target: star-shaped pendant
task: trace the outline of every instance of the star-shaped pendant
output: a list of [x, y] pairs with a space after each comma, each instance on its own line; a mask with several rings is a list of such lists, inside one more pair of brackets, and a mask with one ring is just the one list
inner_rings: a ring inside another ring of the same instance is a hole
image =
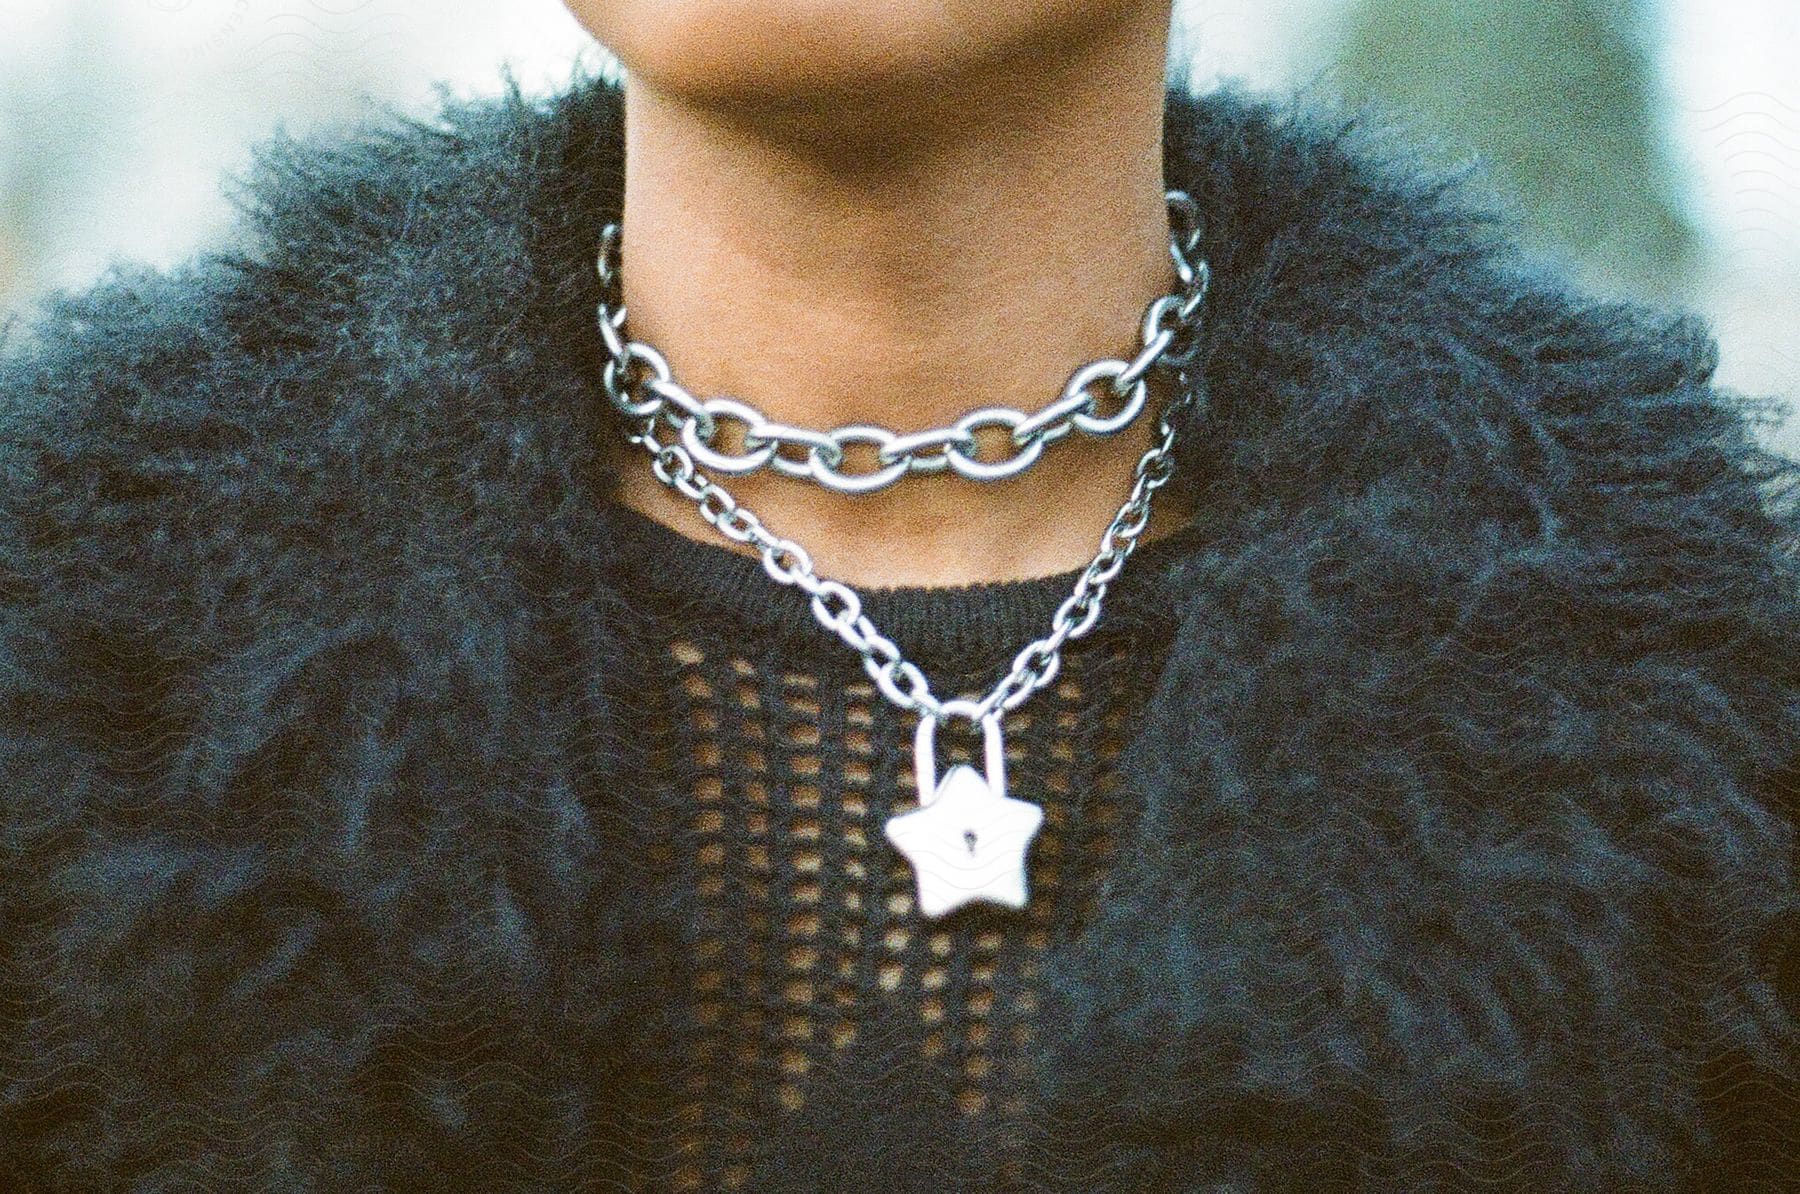
[[915, 867], [920, 912], [934, 918], [977, 900], [1023, 909], [1027, 901], [1026, 853], [1045, 815], [1039, 805], [1005, 796], [997, 716], [983, 720], [988, 729], [988, 777], [966, 764], [954, 764], [939, 781], [932, 783], [931, 732], [936, 719], [922, 723], [916, 751], [922, 796], [919, 808], [889, 818], [884, 827], [886, 837]]

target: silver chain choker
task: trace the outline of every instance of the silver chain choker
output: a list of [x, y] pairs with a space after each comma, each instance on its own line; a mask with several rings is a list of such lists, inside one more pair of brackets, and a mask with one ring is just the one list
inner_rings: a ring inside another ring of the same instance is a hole
[[[1173, 189], [1165, 194], [1171, 217], [1170, 251], [1183, 288], [1151, 302], [1142, 321], [1142, 351], [1131, 362], [1102, 358], [1074, 371], [1060, 398], [1032, 415], [998, 406], [971, 411], [951, 427], [902, 435], [861, 424], [820, 432], [773, 423], [747, 404], [723, 396], [699, 400], [674, 382], [666, 360], [652, 346], [628, 339], [619, 289], [619, 225], [606, 226], [597, 263], [603, 292], [597, 320], [607, 352], [602, 384], [616, 409], [627, 418], [626, 439], [646, 450], [657, 480], [696, 503], [702, 517], [728, 539], [755, 547], [771, 580], [807, 593], [815, 619], [862, 656], [863, 667], [886, 700], [919, 716], [913, 743], [919, 807], [888, 818], [884, 835], [914, 865], [919, 911], [934, 919], [977, 900], [1020, 909], [1027, 904], [1026, 853], [1044, 818], [1041, 806], [1006, 795], [1002, 717], [1056, 677], [1064, 643], [1084, 636], [1097, 622], [1107, 586], [1118, 576], [1150, 518], [1152, 496], [1173, 475], [1173, 448], [1181, 415], [1195, 403], [1201, 306], [1210, 280], [1210, 266], [1197, 255], [1202, 233], [1192, 199]], [[861, 597], [846, 584], [818, 576], [804, 547], [774, 532], [699, 468], [739, 475], [766, 466], [849, 493], [870, 492], [910, 472], [952, 471], [984, 481], [1015, 474], [1072, 429], [1107, 436], [1127, 426], [1145, 406], [1147, 374], [1154, 368], [1176, 376], [1176, 394], [1158, 414], [1158, 439], [1137, 461], [1129, 495], [1101, 537], [1099, 550], [1053, 615], [1050, 633], [1019, 650], [1006, 674], [980, 699], [938, 699], [922, 671], [863, 613]], [[962, 715], [983, 731], [984, 771], [960, 762], [937, 774], [934, 732], [941, 720]], [[973, 429], [994, 424], [1010, 426], [1018, 452], [1003, 462], [974, 459]], [[846, 442], [877, 443], [883, 466], [865, 475], [838, 472]], [[731, 454], [713, 446], [723, 418], [743, 424], [743, 451]], [[1120, 409], [1102, 417], [1089, 387], [1107, 377]], [[784, 445], [805, 448], [803, 460], [782, 456]], [[674, 432], [668, 440], [658, 439], [659, 425]]]

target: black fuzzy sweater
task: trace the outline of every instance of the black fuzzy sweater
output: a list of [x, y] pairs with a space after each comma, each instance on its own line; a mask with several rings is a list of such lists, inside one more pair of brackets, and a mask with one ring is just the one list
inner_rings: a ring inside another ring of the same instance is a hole
[[[124, 269], [10, 329], [0, 383], [0, 1189], [1240, 1190], [1331, 1187], [1734, 1188], [1791, 1181], [1800, 1162], [1794, 830], [1800, 783], [1800, 466], [1758, 449], [1755, 402], [1710, 385], [1716, 347], [1700, 322], [1585, 299], [1518, 257], [1507, 227], [1459, 176], [1427, 173], [1392, 135], [1306, 105], [1229, 91], [1169, 94], [1165, 179], [1199, 201], [1213, 270], [1205, 402], [1177, 446], [1192, 522], [1134, 556], [1064, 678], [1023, 706], [1008, 777], [1050, 816], [1032, 856], [1033, 907], [921, 922], [879, 819], [909, 803], [910, 720], [872, 694], [853, 656], [750, 560], [609, 504], [591, 256], [623, 182], [621, 92], [595, 78], [541, 103], [511, 95], [264, 147], [243, 188], [243, 237], [167, 272]], [[870, 611], [946, 690], [985, 687], [1065, 593], [1067, 579], [872, 593]]]

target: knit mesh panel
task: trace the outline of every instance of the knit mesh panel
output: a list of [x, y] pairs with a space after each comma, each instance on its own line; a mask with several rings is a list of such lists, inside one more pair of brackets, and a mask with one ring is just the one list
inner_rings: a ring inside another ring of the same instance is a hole
[[[1058, 677], [1005, 719], [1008, 791], [1043, 804], [1046, 817], [1029, 855], [1029, 905], [1022, 912], [984, 903], [932, 922], [917, 913], [913, 869], [882, 835], [884, 820], [918, 802], [911, 756], [913, 716], [893, 708], [865, 678], [746, 651], [722, 638], [675, 632], [664, 645], [671, 697], [667, 755], [690, 802], [686, 833], [675, 835], [670, 862], [699, 898], [705, 928], [696, 951], [688, 1082], [661, 1184], [676, 1190], [745, 1189], [756, 1137], [806, 1105], [809, 1079], [832, 1052], [853, 1044], [875, 1004], [904, 1005], [916, 1035], [901, 1047], [954, 1068], [956, 1108], [1004, 1133], [1028, 1112], [1017, 1093], [1040, 999], [1040, 956], [1057, 933], [1067, 933], [1089, 915], [1123, 815], [1112, 766], [1144, 692], [1136, 653], [1067, 651]], [[957, 719], [939, 730], [940, 768], [959, 761], [981, 766], [979, 734]], [[969, 689], [991, 676], [946, 676]], [[852, 655], [821, 632], [821, 646]]]

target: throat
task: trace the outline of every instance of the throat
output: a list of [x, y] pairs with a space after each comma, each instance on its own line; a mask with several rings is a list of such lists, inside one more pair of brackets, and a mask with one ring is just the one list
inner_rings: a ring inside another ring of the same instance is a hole
[[[730, 397], [773, 423], [814, 432], [867, 424], [901, 435], [950, 426], [978, 408], [1000, 407], [1028, 417], [1059, 400], [1076, 371], [1098, 361], [1130, 362], [1143, 350], [1149, 305], [1181, 288], [1159, 150], [1164, 95], [1160, 55], [1132, 92], [1108, 88], [1081, 117], [1095, 122], [1088, 139], [1033, 105], [990, 140], [968, 135], [943, 140], [939, 156], [914, 151], [875, 170], [832, 171], [811, 158], [782, 157], [734, 123], [706, 120], [650, 90], [626, 91], [628, 172], [618, 235], [617, 298], [629, 321], [627, 336], [655, 348], [695, 398]], [[939, 586], [1037, 578], [1085, 568], [1130, 491], [1134, 467], [1153, 442], [1169, 379], [1145, 375], [1152, 395], [1134, 419], [1111, 435], [1072, 432], [1048, 443], [1025, 469], [995, 481], [940, 471], [908, 473], [884, 488], [851, 495], [770, 469], [710, 477], [773, 532], [805, 547], [820, 575], [862, 587]], [[687, 497], [660, 483], [609, 407], [619, 502], [693, 538], [725, 543]], [[1018, 453], [1005, 426], [980, 426], [973, 457], [988, 465]], [[882, 468], [872, 443], [846, 443], [837, 470], [867, 476]], [[1143, 534], [1154, 538], [1181, 521], [1164, 491]], [[723, 454], [743, 456], [742, 421], [721, 433]], [[1110, 417], [1118, 407], [1097, 396], [1089, 417]], [[781, 451], [796, 464], [806, 449], [803, 437]]]

